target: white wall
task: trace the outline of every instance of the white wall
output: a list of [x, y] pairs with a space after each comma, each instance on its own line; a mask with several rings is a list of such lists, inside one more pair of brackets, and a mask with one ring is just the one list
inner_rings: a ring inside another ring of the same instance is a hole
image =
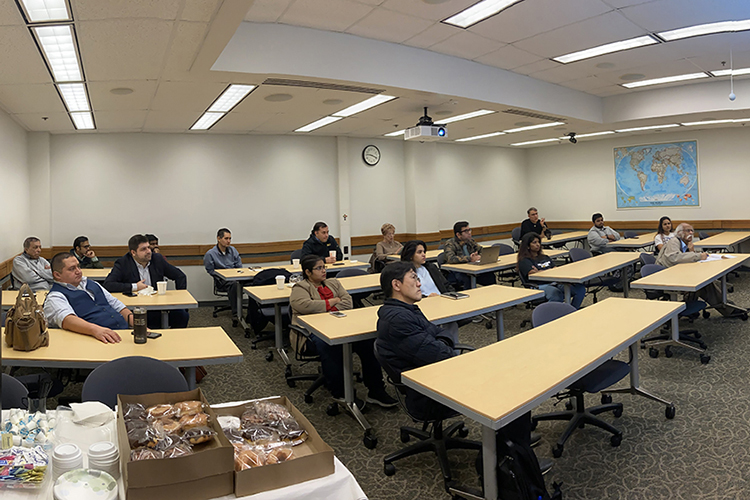
[[[0, 179], [2, 179], [2, 189], [0, 193], [0, 261], [6, 260], [21, 252], [23, 240], [30, 235], [30, 207], [29, 176], [27, 142], [27, 133], [19, 126], [4, 112], [0, 110]], [[49, 241], [43, 241], [44, 246], [49, 246]]]

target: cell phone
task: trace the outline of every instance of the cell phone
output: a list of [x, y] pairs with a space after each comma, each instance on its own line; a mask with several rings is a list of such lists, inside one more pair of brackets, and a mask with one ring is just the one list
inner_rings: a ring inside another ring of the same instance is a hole
[[346, 314], [342, 312], [338, 311], [331, 311], [328, 313], [338, 318], [341, 318], [346, 317]]
[[134, 297], [135, 295], [136, 294], [131, 291], [125, 291], [124, 290], [123, 295], [130, 297]]
[[162, 334], [157, 332], [148, 332], [147, 337], [149, 339], [156, 339], [162, 336]]
[[345, 265], [345, 262], [337, 262], [333, 263], [333, 266], [341, 266]]

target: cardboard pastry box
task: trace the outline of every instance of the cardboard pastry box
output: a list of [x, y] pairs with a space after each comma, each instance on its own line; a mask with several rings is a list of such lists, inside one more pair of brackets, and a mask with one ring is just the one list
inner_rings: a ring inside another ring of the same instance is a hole
[[[288, 486], [302, 482], [327, 476], [334, 473], [334, 454], [332, 448], [325, 443], [305, 416], [285, 397], [263, 399], [263, 400], [280, 404], [286, 407], [295, 418], [299, 424], [308, 434], [307, 440], [303, 443], [293, 447], [294, 459], [285, 462], [253, 468], [235, 472], [234, 481], [234, 489], [236, 497], [241, 497]], [[230, 415], [240, 417], [250, 403], [245, 403], [229, 407], [214, 408], [216, 415]]]
[[[134, 396], [130, 395], [118, 395], [117, 430], [121, 461], [121, 470], [128, 500], [158, 500], [179, 498], [181, 500], [205, 500], [230, 494], [233, 490], [234, 460], [234, 449], [224, 435], [213, 412], [200, 389], [177, 393], [162, 393]], [[176, 458], [130, 461], [130, 448], [123, 417], [124, 407], [130, 403], [141, 403], [147, 408], [154, 405], [164, 403], [175, 403], [188, 400], [201, 400], [205, 406], [205, 412], [209, 414], [210, 426], [218, 434], [212, 441], [195, 446], [193, 454]]]

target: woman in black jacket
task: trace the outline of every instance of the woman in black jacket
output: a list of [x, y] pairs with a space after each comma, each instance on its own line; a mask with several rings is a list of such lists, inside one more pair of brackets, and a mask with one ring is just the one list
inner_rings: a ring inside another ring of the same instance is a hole
[[435, 264], [426, 262], [426, 245], [424, 241], [418, 240], [413, 240], [406, 243], [403, 248], [401, 254], [401, 260], [405, 262], [409, 262], [413, 264], [420, 279], [423, 296], [434, 296], [449, 292], [455, 292], [454, 288], [450, 285]]

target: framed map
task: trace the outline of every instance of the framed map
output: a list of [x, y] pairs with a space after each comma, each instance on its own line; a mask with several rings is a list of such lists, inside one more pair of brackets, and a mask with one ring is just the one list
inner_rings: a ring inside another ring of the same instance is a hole
[[697, 141], [614, 148], [616, 192], [618, 208], [635, 208], [699, 206], [699, 190], [697, 156]]

